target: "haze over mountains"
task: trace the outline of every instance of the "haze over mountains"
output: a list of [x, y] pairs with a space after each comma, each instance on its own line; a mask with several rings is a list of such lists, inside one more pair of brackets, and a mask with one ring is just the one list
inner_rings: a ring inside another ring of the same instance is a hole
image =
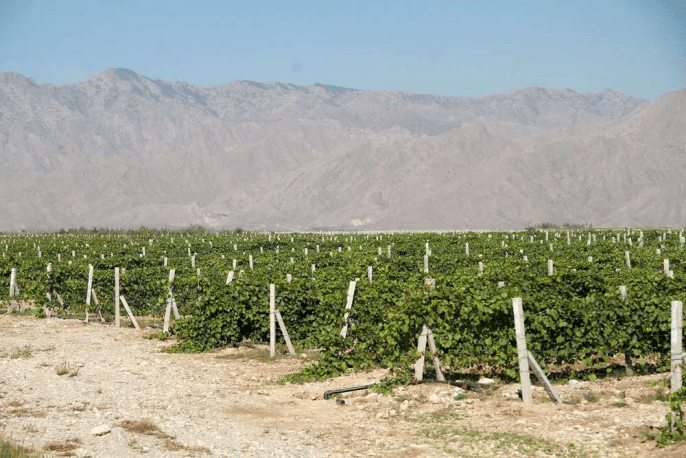
[[478, 99], [392, 92], [372, 92], [328, 86], [236, 81], [223, 86], [205, 87], [148, 78], [126, 69], [110, 69], [79, 83], [64, 86], [40, 85], [17, 73], [0, 73], [0, 230], [52, 230], [71, 227], [182, 227], [197, 223], [208, 227], [281, 230], [342, 229], [514, 229], [543, 222], [591, 223], [595, 226], [645, 226], [686, 225], [686, 90], [665, 94], [655, 101], [644, 101], [609, 90], [599, 93], [579, 93], [566, 89], [529, 88]]

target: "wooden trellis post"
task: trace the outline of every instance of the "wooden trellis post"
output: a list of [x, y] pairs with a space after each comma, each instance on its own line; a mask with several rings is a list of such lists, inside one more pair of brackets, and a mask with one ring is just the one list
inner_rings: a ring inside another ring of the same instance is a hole
[[[345, 310], [350, 310], [352, 306], [353, 302], [356, 285], [356, 281], [352, 281], [349, 283], [349, 287], [347, 295], [347, 299], [346, 303]], [[345, 324], [341, 330], [340, 335], [345, 338], [347, 336], [348, 324], [348, 320], [349, 312], [346, 311], [344, 316]]]
[[269, 302], [270, 308], [270, 357], [275, 357], [275, 350], [276, 336], [275, 323], [276, 319], [275, 312], [275, 284], [270, 284]]
[[532, 406], [532, 392], [529, 371], [528, 355], [525, 331], [523, 310], [522, 303], [522, 298], [513, 298], [513, 307], [515, 319], [515, 325], [516, 339], [518, 351], [518, 358], [520, 374], [522, 397], [524, 404], [528, 406]]
[[119, 267], [115, 267], [115, 302], [114, 306], [115, 310], [115, 324], [116, 328], [120, 328], [120, 306], [119, 308], [120, 300], [120, 284], [119, 286], [120, 278], [120, 271]]

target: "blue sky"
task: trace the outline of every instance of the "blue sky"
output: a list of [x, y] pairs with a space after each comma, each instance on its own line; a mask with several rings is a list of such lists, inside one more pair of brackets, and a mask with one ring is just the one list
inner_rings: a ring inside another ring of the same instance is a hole
[[300, 84], [320, 83], [371, 90], [394, 90], [449, 95], [482, 96], [530, 86], [569, 88], [578, 91], [600, 91], [607, 88], [652, 100], [661, 93], [686, 87], [686, 2], [679, 0], [620, 0], [432, 1], [428, 0], [360, 1], [265, 1], [259, 0], [191, 1], [0, 0], [0, 71], [17, 71], [41, 83], [62, 84], [82, 80], [101, 70], [113, 67], [129, 68], [147, 76], [205, 85], [228, 83], [236, 79], [290, 82]]

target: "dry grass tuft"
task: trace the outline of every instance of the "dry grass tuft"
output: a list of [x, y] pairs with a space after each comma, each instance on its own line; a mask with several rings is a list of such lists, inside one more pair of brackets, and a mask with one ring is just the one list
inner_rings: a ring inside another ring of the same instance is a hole
[[17, 347], [12, 350], [9, 355], [11, 359], [17, 359], [22, 358], [27, 359], [31, 357], [33, 350], [30, 345], [26, 345], [22, 347]]
[[33, 426], [34, 425], [27, 424], [22, 426], [22, 431], [30, 434], [31, 433], [37, 433], [40, 431]]
[[11, 407], [20, 407], [24, 404], [23, 403], [22, 401], [14, 400], [9, 403], [10, 408]]
[[128, 432], [132, 433], [155, 436], [161, 439], [165, 439], [168, 438], [168, 435], [161, 431], [152, 421], [146, 420], [125, 420], [120, 423], [120, 427], [121, 427]]
[[63, 362], [55, 366], [55, 371], [58, 376], [64, 375], [68, 375], [69, 377], [73, 377], [78, 375], [79, 369], [77, 365], [72, 363]]
[[10, 411], [10, 415], [21, 417], [45, 418], [46, 414], [42, 412], [24, 408], [14, 409]]
[[173, 451], [189, 451], [206, 453], [210, 453], [210, 451], [207, 447], [193, 446], [182, 444], [174, 440], [167, 438], [163, 445], [165, 449]]
[[43, 450], [48, 451], [63, 452], [67, 452], [72, 451], [80, 447], [81, 445], [80, 441], [74, 441], [70, 440], [66, 442], [56, 442], [48, 443], [43, 446]]

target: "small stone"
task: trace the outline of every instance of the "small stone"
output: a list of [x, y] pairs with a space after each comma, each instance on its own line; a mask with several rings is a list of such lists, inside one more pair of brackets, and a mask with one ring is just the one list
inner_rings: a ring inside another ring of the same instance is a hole
[[405, 411], [408, 410], [409, 406], [409, 402], [410, 401], [406, 400], [402, 402], [399, 408], [401, 411]]
[[438, 404], [440, 401], [438, 395], [434, 394], [431, 394], [428, 398], [431, 403]]
[[312, 395], [311, 398], [312, 401], [317, 400], [317, 395]]
[[307, 354], [304, 353], [300, 355], [300, 357], [306, 359], [308, 357]]
[[389, 413], [386, 411], [380, 411], [382, 412], [377, 413], [376, 418], [387, 418], [389, 417]]
[[391, 416], [395, 416], [397, 415], [397, 411], [395, 409], [391, 409], [389, 412], [390, 417]]
[[569, 379], [568, 385], [578, 385], [580, 382], [578, 380], [572, 379], [570, 381]]
[[101, 436], [107, 434], [111, 432], [111, 428], [108, 424], [103, 424], [93, 428], [90, 432], [91, 435], [97, 436]]
[[495, 381], [493, 379], [484, 377], [480, 379], [479, 379], [477, 383], [481, 386], [486, 387], [491, 387], [495, 385]]

